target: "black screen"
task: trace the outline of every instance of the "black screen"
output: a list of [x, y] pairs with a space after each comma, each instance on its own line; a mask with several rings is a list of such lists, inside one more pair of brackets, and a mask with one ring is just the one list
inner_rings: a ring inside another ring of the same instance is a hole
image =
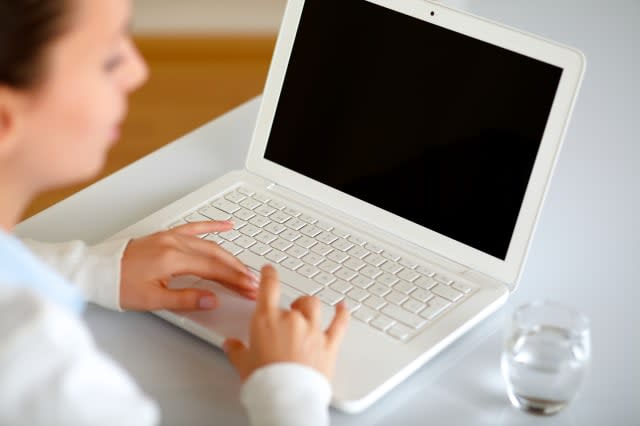
[[361, 0], [306, 0], [265, 154], [267, 159], [495, 257], [505, 259], [516, 221], [562, 71], [554, 66]]

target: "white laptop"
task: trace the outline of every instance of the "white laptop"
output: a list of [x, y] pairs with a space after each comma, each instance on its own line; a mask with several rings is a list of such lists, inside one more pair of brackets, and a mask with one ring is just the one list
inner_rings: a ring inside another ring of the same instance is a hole
[[[347, 412], [358, 412], [368, 407], [457, 338], [503, 304], [516, 287], [583, 74], [584, 59], [580, 51], [424, 0], [290, 0], [285, 12], [245, 168], [227, 174], [117, 234], [138, 236], [190, 221], [232, 219], [236, 224], [234, 231], [203, 236], [229, 250], [254, 270], [269, 262], [279, 270], [283, 288], [282, 305], [287, 307], [299, 294], [314, 294], [324, 302], [326, 321], [333, 313], [332, 305], [344, 299], [353, 315], [336, 367], [333, 406]], [[254, 304], [211, 282], [184, 276], [171, 282], [172, 287], [196, 286], [215, 290], [222, 305], [216, 311], [191, 313], [157, 312], [159, 316], [220, 347], [226, 335], [247, 339], [248, 325]]]

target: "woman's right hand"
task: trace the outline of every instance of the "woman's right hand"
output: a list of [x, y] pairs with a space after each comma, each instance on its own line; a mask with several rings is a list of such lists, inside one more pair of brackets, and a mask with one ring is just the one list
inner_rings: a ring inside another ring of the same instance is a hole
[[276, 270], [271, 266], [264, 266], [261, 272], [261, 282], [258, 292], [256, 309], [252, 320], [248, 347], [236, 339], [226, 339], [224, 348], [231, 362], [244, 382], [255, 370], [272, 363], [291, 362], [308, 366], [315, 369], [329, 379], [332, 377], [338, 350], [346, 330], [349, 318], [348, 308], [341, 303], [336, 306], [336, 314], [326, 331], [321, 328], [322, 319], [320, 302], [316, 297], [306, 296], [297, 299], [291, 306], [291, 310], [280, 309], [278, 304], [280, 293], [279, 282]]

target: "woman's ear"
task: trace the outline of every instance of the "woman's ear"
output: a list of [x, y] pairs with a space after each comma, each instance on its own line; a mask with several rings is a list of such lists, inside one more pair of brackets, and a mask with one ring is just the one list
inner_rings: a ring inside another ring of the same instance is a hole
[[6, 158], [12, 154], [16, 148], [19, 137], [19, 95], [13, 90], [4, 86], [0, 85], [0, 158]]

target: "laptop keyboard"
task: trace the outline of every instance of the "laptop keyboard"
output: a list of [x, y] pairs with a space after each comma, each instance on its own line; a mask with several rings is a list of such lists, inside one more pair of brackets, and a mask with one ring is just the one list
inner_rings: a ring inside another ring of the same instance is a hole
[[272, 263], [279, 272], [281, 281], [297, 294], [314, 295], [327, 305], [332, 306], [343, 300], [354, 318], [400, 341], [406, 342], [422, 331], [449, 309], [467, 299], [474, 290], [472, 286], [435, 271], [430, 266], [417, 264], [361, 237], [354, 232], [341, 228], [295, 209], [281, 201], [241, 186], [213, 200], [169, 227], [174, 227], [184, 223], [211, 220], [230, 220], [236, 223], [233, 230], [200, 236], [216, 243], [236, 256], [250, 268], [258, 270], [266, 263]]

